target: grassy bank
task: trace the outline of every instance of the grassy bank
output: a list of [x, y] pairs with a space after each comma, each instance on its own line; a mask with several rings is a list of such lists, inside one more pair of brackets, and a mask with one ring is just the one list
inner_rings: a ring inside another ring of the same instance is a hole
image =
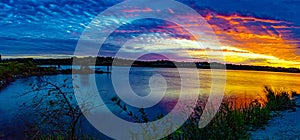
[[55, 74], [57, 73], [56, 69], [52, 68], [41, 68], [37, 66], [31, 61], [26, 61], [21, 63], [19, 62], [4, 62], [0, 63], [0, 90], [5, 87], [11, 82], [18, 78], [30, 76], [47, 75], [51, 74]]
[[72, 72], [80, 74], [90, 74], [95, 73], [99, 74], [108, 73], [110, 72], [104, 72], [100, 70], [95, 71], [91, 69], [87, 68], [81, 69], [73, 69], [75, 70], [69, 69], [59, 70], [55, 67], [38, 67], [40, 66], [34, 64], [32, 61], [28, 60], [29, 61], [16, 62], [18, 61], [12, 61], [4, 62], [0, 63], [0, 90], [7, 86], [8, 85], [17, 78], [22, 78], [30, 76], [42, 76], [47, 75], [66, 74], [72, 74]]
[[195, 121], [195, 118], [191, 117], [183, 126], [174, 133], [167, 137], [167, 139], [216, 139], [249, 139], [251, 131], [259, 129], [263, 129], [270, 119], [271, 119], [278, 114], [275, 112], [287, 110], [294, 111], [296, 110], [296, 105], [293, 96], [296, 96], [297, 92], [291, 91], [275, 90], [269, 87], [265, 87], [264, 91], [266, 94], [265, 98], [257, 99], [242, 107], [237, 109], [229, 102], [222, 104], [217, 114], [213, 119], [206, 127], [202, 129], [198, 129], [197, 124]]
[[[250, 139], [250, 132], [256, 130], [260, 129], [264, 129], [269, 120], [276, 116], [277, 116], [278, 112], [286, 110], [295, 111], [296, 109], [296, 105], [293, 96], [296, 96], [297, 93], [293, 91], [275, 90], [271, 88], [266, 86], [264, 87], [265, 97], [260, 98], [247, 103], [237, 108], [234, 103], [226, 100], [221, 105], [217, 114], [207, 126], [201, 129], [198, 128], [198, 124], [200, 116], [202, 115], [203, 111], [201, 106], [196, 107], [194, 112], [188, 120], [178, 129], [174, 133], [163, 139]], [[119, 108], [124, 111], [130, 116], [137, 122], [148, 122], [152, 119], [147, 118], [148, 115], [143, 110], [139, 110], [136, 114], [132, 114], [120, 100], [116, 98], [113, 98], [112, 101], [114, 101]], [[144, 136], [148, 138], [152, 136]], [[133, 135], [133, 140], [135, 137]]]

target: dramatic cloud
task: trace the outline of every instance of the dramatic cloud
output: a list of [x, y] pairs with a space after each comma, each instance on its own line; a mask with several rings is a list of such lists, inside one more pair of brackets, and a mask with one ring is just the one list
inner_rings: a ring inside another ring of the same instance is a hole
[[[203, 25], [196, 22], [194, 17], [184, 13], [176, 13], [171, 7], [166, 10], [171, 14], [177, 14], [183, 19], [189, 22], [186, 26], [203, 33], [201, 42], [196, 41], [194, 37], [183, 28], [176, 24], [167, 21], [154, 19], [146, 19], [134, 21], [123, 25], [112, 33], [110, 37], [106, 40], [99, 54], [107, 56], [114, 56], [120, 49], [124, 50], [123, 57], [129, 58], [135, 54], [143, 52], [150, 53], [144, 58], [151, 59], [158, 59], [163, 58], [153, 53], [170, 53], [173, 57], [183, 61], [195, 61], [190, 59], [183, 54], [187, 53], [195, 57], [197, 61], [207, 61], [207, 52], [222, 52], [225, 58], [228, 63], [259, 65], [281, 66], [290, 67], [299, 67], [300, 59], [299, 55], [300, 45], [300, 19], [299, 12], [300, 1], [276, 0], [278, 1], [265, 0], [243, 1], [225, 0], [227, 1], [209, 0], [181, 0], [179, 1], [193, 8], [206, 19], [212, 29], [219, 39], [221, 43], [217, 48], [214, 43], [210, 40], [205, 39], [205, 35], [212, 33], [209, 31], [201, 30]], [[63, 57], [73, 54], [77, 41], [84, 30], [94, 17], [104, 10], [122, 1], [101, 0], [75, 1], [62, 1], [40, 0], [42, 1], [28, 0], [24, 1], [18, 0], [13, 1], [0, 1], [0, 22], [0, 52], [4, 57], [23, 56], [21, 57], [32, 56], [42, 57], [54, 56]], [[127, 17], [134, 17], [142, 13], [151, 12], [160, 13], [160, 10], [148, 8], [130, 7], [125, 7], [121, 11], [126, 15], [123, 20], [118, 18], [119, 13], [111, 13], [110, 20], [101, 25], [109, 26], [121, 22], [125, 22]], [[221, 59], [217, 54], [213, 59], [217, 61]], [[202, 43], [200, 48], [198, 43]], [[104, 21], [96, 21], [101, 23]], [[123, 44], [125, 48], [121, 48]]]

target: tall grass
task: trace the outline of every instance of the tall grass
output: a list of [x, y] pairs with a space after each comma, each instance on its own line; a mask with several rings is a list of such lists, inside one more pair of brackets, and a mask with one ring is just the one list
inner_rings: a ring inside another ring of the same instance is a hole
[[267, 99], [266, 108], [267, 108], [272, 111], [280, 111], [292, 109], [290, 110], [295, 111], [295, 107], [296, 105], [294, 100], [291, 98], [297, 94], [295, 91], [293, 91], [275, 90], [267, 86], [265, 86], [265, 91]]
[[[268, 121], [274, 117], [273, 112], [281, 111], [286, 110], [290, 110], [295, 111], [296, 104], [293, 98], [297, 93], [293, 91], [275, 90], [265, 85], [264, 89], [266, 100], [258, 99], [254, 100], [249, 104], [237, 109], [229, 102], [223, 103], [220, 108], [217, 114], [211, 122], [205, 128], [201, 129], [197, 128], [197, 125], [190, 125], [194, 123], [187, 123], [181, 127], [178, 131], [181, 131], [181, 136], [175, 133], [168, 136], [168, 138], [175, 139], [209, 139], [250, 139], [250, 131], [258, 129], [264, 129], [264, 127], [268, 122]], [[193, 118], [190, 118], [187, 122], [193, 121]]]
[[[218, 112], [211, 122], [204, 128], [200, 129], [198, 127], [199, 116], [201, 116], [203, 112], [202, 108], [200, 105], [196, 107], [194, 112], [188, 120], [178, 129], [174, 133], [163, 139], [250, 139], [250, 132], [259, 129], [263, 129], [270, 119], [272, 119], [276, 113], [271, 113], [276, 111], [290, 110], [295, 111], [296, 104], [293, 98], [297, 93], [293, 91], [275, 90], [265, 85], [264, 89], [265, 95], [265, 99], [261, 98], [253, 100], [249, 103], [245, 102], [245, 105], [237, 108], [232, 102], [228, 101], [229, 102], [224, 101], [221, 105]], [[149, 119], [142, 118], [143, 122], [148, 122]], [[141, 123], [141, 120], [137, 121]]]

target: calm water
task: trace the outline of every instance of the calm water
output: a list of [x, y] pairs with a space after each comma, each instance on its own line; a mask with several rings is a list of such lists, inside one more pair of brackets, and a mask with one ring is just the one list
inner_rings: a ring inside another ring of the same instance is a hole
[[[246, 71], [236, 71], [228, 70], [226, 73], [226, 85], [225, 96], [232, 96], [240, 98], [256, 98], [264, 95], [263, 90], [263, 86], [268, 85], [277, 88], [282, 88], [294, 90], [300, 92], [300, 74], [286, 73], [268, 72]], [[167, 91], [162, 101], [153, 107], [149, 108], [147, 111], [157, 115], [160, 112], [166, 113], [173, 107], [176, 102], [180, 89], [180, 82], [181, 80], [177, 70], [168, 68], [131, 68], [129, 82], [134, 92], [141, 96], [146, 96], [151, 90], [149, 87], [149, 78], [154, 74], [160, 74], [165, 77], [167, 84]], [[31, 102], [32, 96], [21, 96], [19, 95], [26, 92], [31, 89], [30, 83], [33, 83], [38, 77], [28, 77], [30, 78], [19, 79], [0, 92], [0, 126], [5, 127], [18, 127], [17, 121], [20, 117], [15, 114], [20, 110], [19, 106], [23, 103]], [[98, 88], [101, 96], [105, 102], [109, 102], [112, 97], [116, 96], [114, 88], [111, 81], [112, 76], [105, 74], [99, 74], [95, 75], [78, 75], [78, 77], [87, 80], [92, 77], [95, 76]], [[211, 70], [199, 70], [200, 83], [189, 81], [189, 86], [191, 90], [200, 84], [201, 88], [200, 93], [202, 95], [208, 95], [211, 89]], [[58, 84], [62, 83], [66, 79], [72, 80], [72, 75], [57, 75], [55, 76], [47, 76], [47, 79]], [[87, 84], [87, 81], [82, 80], [82, 85]], [[121, 115], [125, 120], [127, 115]], [[99, 68], [105, 70], [104, 66]], [[189, 71], [185, 71], [189, 76]], [[88, 129], [93, 129], [90, 125]], [[111, 110], [115, 109], [112, 105]], [[128, 87], [119, 87], [123, 89]], [[7, 131], [2, 129], [0, 131]]]

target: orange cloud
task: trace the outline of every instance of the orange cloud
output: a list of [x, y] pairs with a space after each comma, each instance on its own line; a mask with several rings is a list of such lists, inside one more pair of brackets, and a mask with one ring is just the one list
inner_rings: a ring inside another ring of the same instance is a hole
[[243, 21], [249, 21], [258, 22], [273, 23], [290, 23], [282, 20], [274, 20], [266, 19], [258, 18], [247, 16], [241, 16], [237, 14], [229, 15], [228, 16], [224, 15], [215, 14], [214, 17], [217, 18], [226, 20], [231, 21], [229, 20], [239, 19]]
[[[202, 16], [204, 17], [219, 39], [222, 46], [228, 46], [248, 52], [245, 58], [243, 53], [239, 52], [229, 51], [223, 48], [223, 52], [228, 54], [225, 59], [230, 63], [251, 64], [280, 66], [282, 62], [286, 67], [292, 66], [295, 67], [299, 67], [300, 58], [297, 54], [300, 42], [299, 39], [295, 38], [293, 33], [294, 29], [300, 28], [292, 23], [287, 21], [281, 20], [267, 19], [248, 16], [244, 16], [236, 14], [226, 15], [219, 14], [212, 11], [204, 11]], [[174, 24], [167, 24], [165, 25], [157, 26], [157, 28], [150, 29], [150, 32], [166, 33], [172, 35], [173, 38], [185, 38], [194, 41], [199, 37], [194, 37], [181, 26]], [[210, 31], [202, 30], [204, 25], [198, 22], [197, 17], [193, 17], [188, 15], [176, 15], [182, 20], [190, 22], [184, 26], [189, 27], [196, 31], [203, 32], [204, 36], [211, 33]], [[151, 12], [156, 11], [149, 8], [139, 9], [132, 8], [130, 9], [123, 10], [123, 12], [128, 12], [128, 14], [137, 14], [140, 12]], [[119, 32], [130, 33], [137, 32], [139, 31], [124, 31], [120, 30]], [[203, 41], [209, 44], [210, 40], [205, 40], [205, 36]], [[174, 13], [173, 9], [168, 9], [168, 12]], [[194, 49], [193, 53], [195, 53]]]
[[[273, 65], [280, 66], [280, 63], [284, 63], [284, 65], [288, 67], [290, 62], [292, 67], [299, 67], [300, 57], [296, 53], [298, 48], [299, 40], [293, 37], [293, 29], [300, 28], [293, 25], [293, 23], [281, 20], [265, 19], [247, 16], [242, 16], [237, 14], [229, 15], [221, 15], [216, 13], [210, 12], [211, 13], [203, 16], [207, 21], [215, 32], [223, 46], [230, 46], [251, 52], [252, 56], [255, 57], [254, 54], [272, 57], [272, 63], [267, 60], [259, 63], [254, 63], [261, 65]], [[186, 20], [190, 22], [187, 26], [188, 26], [205, 33], [209, 33], [209, 31], [198, 30], [203, 26], [195, 22], [196, 17], [192, 17], [187, 15], [182, 15], [181, 17]], [[176, 31], [177, 34], [182, 34], [187, 35], [188, 33], [182, 28], [176, 25], [169, 26], [165, 26], [162, 28], [168, 28]], [[242, 63], [242, 60], [234, 61], [239, 57], [231, 58], [228, 55], [226, 59], [230, 62]], [[248, 55], [249, 59], [251, 59], [251, 55]], [[189, 38], [193, 40], [193, 37]], [[243, 58], [244, 60], [247, 58]], [[277, 61], [278, 63], [274, 62]]]
[[273, 56], [282, 59], [290, 61], [300, 61], [300, 57], [296, 53], [298, 40], [294, 38], [292, 32], [293, 28], [297, 28], [289, 22], [278, 20], [262, 19], [253, 17], [241, 16], [236, 14], [227, 16], [215, 14], [210, 14], [205, 16], [206, 20], [211, 24], [217, 35], [221, 41], [224, 45], [235, 46], [235, 47], [250, 51], [254, 53]]

